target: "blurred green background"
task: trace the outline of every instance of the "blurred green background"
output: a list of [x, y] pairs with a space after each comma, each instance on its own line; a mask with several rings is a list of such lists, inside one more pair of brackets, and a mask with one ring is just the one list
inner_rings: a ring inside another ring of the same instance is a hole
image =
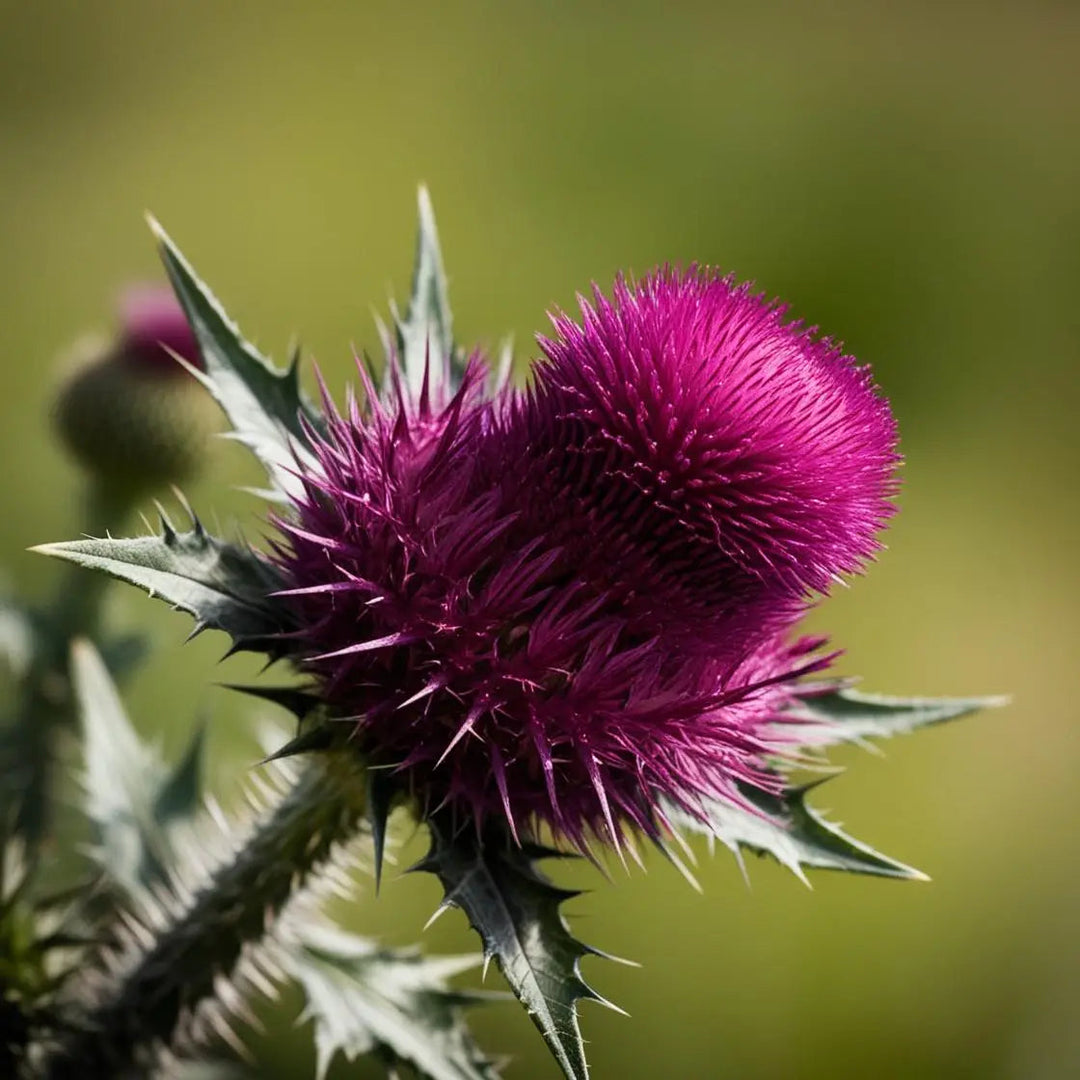
[[[595, 962], [589, 974], [633, 1019], [585, 1008], [584, 1025], [597, 1078], [1054, 1078], [1080, 1075], [1080, 884], [1077, 709], [1078, 347], [1080, 340], [1080, 7], [1074, 4], [438, 4], [8, 0], [0, 5], [0, 357], [0, 557], [17, 581], [41, 594], [53, 569], [25, 547], [77, 533], [77, 477], [50, 440], [46, 421], [57, 353], [83, 329], [108, 325], [117, 287], [159, 272], [141, 213], [154, 211], [253, 338], [279, 358], [296, 333], [339, 391], [351, 373], [351, 347], [376, 345], [371, 312], [407, 290], [417, 181], [433, 189], [461, 340], [490, 342], [513, 331], [524, 358], [551, 305], [571, 305], [576, 289], [664, 261], [706, 260], [758, 281], [873, 365], [900, 418], [907, 460], [901, 513], [873, 573], [822, 605], [810, 620], [847, 650], [842, 670], [865, 675], [864, 687], [902, 693], [1014, 693], [1013, 707], [888, 745], [882, 758], [854, 750], [835, 755], [853, 768], [817, 799], [862, 837], [931, 873], [929, 886], [818, 875], [811, 893], [772, 865], [752, 863], [750, 891], [727, 856], [701, 866], [702, 896], [659, 859], [629, 880], [573, 872], [596, 890], [572, 906], [586, 940], [644, 963], [640, 971]], [[116, 621], [152, 627], [158, 648], [130, 694], [138, 723], [176, 749], [198, 708], [213, 716], [214, 783], [227, 794], [255, 758], [245, 706], [212, 685], [251, 673], [241, 660], [216, 668], [223, 642], [205, 639], [181, 649], [185, 623], [130, 591], [113, 591]], [[391, 877], [380, 899], [361, 898], [349, 917], [392, 943], [413, 940], [438, 898], [434, 881]], [[511, 1080], [555, 1075], [539, 1038], [517, 1008], [497, 1006], [474, 1018], [486, 1047], [513, 1055]], [[225, 447], [211, 476], [188, 493], [209, 518], [258, 526], [259, 503], [231, 488], [255, 478], [239, 453]], [[266, 1078], [309, 1076], [306, 1043], [277, 1014], [255, 1046]], [[448, 915], [423, 937], [431, 949], [473, 949], [463, 918]]]

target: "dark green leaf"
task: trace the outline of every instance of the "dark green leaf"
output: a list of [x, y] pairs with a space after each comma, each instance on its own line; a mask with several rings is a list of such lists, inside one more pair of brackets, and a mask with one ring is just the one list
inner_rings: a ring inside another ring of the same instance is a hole
[[424, 957], [417, 951], [385, 950], [364, 939], [329, 927], [309, 926], [300, 939], [287, 945], [282, 956], [287, 970], [300, 983], [307, 1000], [305, 1016], [314, 1020], [318, 1066], [316, 1075], [321, 1078], [338, 1052], [350, 1061], [363, 1054], [378, 1053], [385, 1061], [410, 1063], [422, 1076], [437, 1080], [494, 1080], [497, 1074], [471, 1038], [462, 1016], [463, 1007], [481, 999], [480, 995], [453, 991], [446, 980], [478, 964], [477, 957]]
[[322, 418], [301, 392], [296, 357], [287, 370], [278, 369], [241, 335], [240, 331], [157, 222], [151, 219], [151, 226], [159, 242], [163, 263], [198, 341], [205, 370], [194, 372], [225, 411], [238, 440], [247, 445], [264, 465], [278, 491], [288, 494], [298, 490], [299, 482], [293, 473], [298, 459], [309, 465], [312, 460], [308, 438], [301, 421], [302, 416], [318, 430]]
[[561, 854], [550, 849], [528, 845], [520, 848], [500, 833], [479, 837], [471, 828], [456, 832], [440, 820], [428, 819], [432, 840], [429, 854], [416, 868], [436, 873], [446, 890], [443, 905], [461, 907], [483, 941], [485, 960], [495, 958], [506, 979], [539, 1030], [568, 1080], [583, 1080], [589, 1075], [575, 1004], [582, 998], [607, 1003], [581, 978], [580, 961], [584, 955], [603, 955], [572, 937], [559, 909], [563, 902], [578, 894], [555, 887], [536, 867], [538, 859]]
[[203, 807], [203, 783], [202, 768], [205, 740], [205, 725], [199, 724], [190, 740], [183, 756], [170, 773], [164, 777], [154, 800], [153, 815], [159, 826], [168, 826], [175, 822], [191, 822]]
[[329, 749], [335, 741], [334, 733], [327, 723], [316, 723], [306, 726], [302, 726], [296, 735], [270, 752], [264, 760], [265, 763]]
[[249, 548], [232, 545], [209, 535], [199, 524], [186, 533], [178, 533], [165, 523], [162, 535], [129, 539], [92, 539], [44, 545], [34, 550], [105, 572], [137, 586], [195, 617], [195, 634], [206, 628], [222, 630], [232, 636], [234, 650], [247, 649], [277, 654], [281, 651], [274, 637], [285, 629], [284, 606], [269, 594], [284, 586], [276, 570], [263, 558]]
[[72, 645], [72, 683], [84, 735], [86, 813], [96, 827], [98, 840], [97, 861], [124, 893], [133, 894], [162, 876], [172, 861], [173, 830], [189, 823], [202, 804], [198, 784], [201, 732], [197, 734], [179, 766], [170, 774], [156, 752], [142, 742], [129, 721], [102, 659], [89, 641], [79, 640]]
[[704, 834], [722, 843], [738, 856], [740, 849], [770, 855], [808, 884], [803, 867], [838, 870], [898, 878], [928, 880], [921, 872], [889, 858], [850, 837], [828, 822], [806, 802], [807, 793], [824, 781], [790, 789], [781, 795], [772, 795], [746, 785], [740, 785], [741, 794], [754, 809], [713, 800], [702, 805], [708, 817], [705, 821], [671, 807], [665, 810], [670, 821], [688, 830]]
[[957, 698], [906, 698], [866, 693], [846, 688], [842, 688], [800, 699], [791, 714], [795, 724], [806, 721], [805, 744], [819, 746], [909, 733], [921, 727], [941, 723], [985, 708], [998, 707], [1008, 703], [1005, 697]]
[[302, 720], [315, 710], [322, 703], [317, 695], [296, 687], [225, 684], [221, 684], [226, 688], [275, 704], [293, 714], [298, 720]]

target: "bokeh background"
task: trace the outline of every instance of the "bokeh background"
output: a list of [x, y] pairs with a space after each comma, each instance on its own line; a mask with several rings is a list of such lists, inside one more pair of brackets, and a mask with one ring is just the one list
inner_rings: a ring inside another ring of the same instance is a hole
[[[852, 768], [818, 799], [860, 836], [931, 873], [929, 886], [817, 874], [812, 892], [770, 864], [752, 862], [750, 890], [727, 856], [701, 865], [702, 896], [655, 857], [647, 875], [570, 873], [596, 890], [573, 905], [582, 936], [645, 965], [638, 971], [596, 962], [589, 975], [634, 1018], [584, 1009], [596, 1077], [1053, 1079], [1080, 1075], [1080, 890], [1077, 679], [1080, 268], [1080, 7], [1066, 2], [733, 4], [164, 2], [160, 0], [0, 2], [0, 559], [22, 586], [42, 594], [53, 570], [26, 546], [78, 533], [78, 477], [50, 440], [47, 418], [57, 352], [85, 328], [108, 327], [118, 287], [159, 273], [142, 212], [156, 213], [255, 340], [279, 358], [297, 334], [338, 391], [350, 376], [351, 348], [377, 344], [371, 313], [408, 289], [416, 182], [432, 186], [461, 340], [492, 343], [512, 331], [524, 361], [551, 305], [572, 305], [575, 290], [665, 261], [706, 260], [753, 279], [872, 363], [900, 418], [907, 460], [901, 512], [877, 566], [815, 611], [811, 621], [847, 650], [841, 666], [873, 689], [905, 693], [1012, 692], [1013, 707], [887, 745], [884, 757], [846, 750], [835, 757]], [[113, 618], [151, 628], [157, 649], [129, 695], [138, 724], [175, 750], [199, 710], [212, 717], [213, 783], [227, 794], [253, 762], [249, 708], [212, 685], [251, 673], [241, 660], [218, 669], [221, 640], [181, 647], [185, 625], [132, 591], [114, 590]], [[397, 944], [415, 939], [438, 897], [436, 884], [412, 875], [351, 906], [352, 923]], [[517, 1008], [499, 1005], [474, 1017], [485, 1046], [512, 1055], [511, 1080], [555, 1075], [539, 1038]], [[258, 525], [259, 504], [232, 489], [255, 475], [227, 446], [190, 496], [209, 518]], [[308, 1077], [311, 1059], [285, 1008], [254, 1041], [260, 1076]], [[473, 949], [465, 921], [454, 913], [423, 935], [432, 950]]]

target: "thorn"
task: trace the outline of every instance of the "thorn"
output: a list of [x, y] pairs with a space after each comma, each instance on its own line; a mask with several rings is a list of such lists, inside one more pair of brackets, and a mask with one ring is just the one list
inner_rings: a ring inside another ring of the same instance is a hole
[[177, 533], [164, 507], [159, 501], [155, 499], [154, 505], [158, 513], [162, 537], [167, 546], [171, 546], [177, 541]]
[[221, 687], [271, 702], [285, 709], [301, 720], [309, 714], [319, 703], [316, 696], [300, 689], [289, 687], [264, 687], [256, 685], [249, 685], [226, 683], [217, 683]]
[[465, 720], [435, 763], [435, 768], [439, 767], [463, 737], [472, 731], [483, 710], [479, 705], [473, 705], [470, 709]]
[[277, 750], [257, 763], [261, 766], [301, 754], [325, 750], [329, 748], [333, 740], [333, 734], [328, 727], [320, 725], [300, 733]]
[[399, 711], [436, 692], [443, 688], [445, 684], [444, 680], [440, 678], [430, 682], [423, 688], [399, 704], [396, 708]]
[[632, 968], [639, 969], [643, 966], [640, 962], [619, 956], [582, 943], [580, 943], [586, 954]]
[[748, 891], [752, 892], [752, 886], [742, 849], [736, 846], [733, 855], [742, 877], [745, 885]]
[[620, 1007], [598, 993], [586, 984], [583, 984], [586, 992], [582, 993], [582, 999], [592, 1001], [624, 1017], [630, 1018], [630, 1014]]
[[402, 872], [404, 874], [409, 874], [422, 872], [438, 874], [438, 862], [430, 853], [411, 865]]
[[387, 822], [392, 803], [397, 791], [397, 786], [384, 771], [369, 769], [367, 773], [367, 790], [368, 818], [372, 831], [374, 866], [375, 890], [377, 896], [380, 889], [384, 857]]
[[444, 899], [439, 905], [423, 926], [422, 932], [426, 932], [447, 910], [454, 906], [448, 899]]
[[170, 489], [177, 501], [188, 516], [192, 524], [192, 528], [197, 534], [202, 535], [204, 530], [188, 499], [182, 490], [177, 485], [171, 484]]

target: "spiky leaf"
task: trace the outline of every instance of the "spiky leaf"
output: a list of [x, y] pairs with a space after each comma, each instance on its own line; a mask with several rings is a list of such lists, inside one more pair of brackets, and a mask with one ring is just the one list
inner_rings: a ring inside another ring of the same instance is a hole
[[159, 242], [163, 263], [199, 344], [205, 370], [192, 370], [225, 411], [238, 440], [250, 448], [266, 469], [279, 493], [295, 493], [300, 485], [294, 473], [298, 457], [305, 465], [313, 462], [301, 417], [317, 429], [322, 420], [301, 390], [296, 358], [286, 370], [278, 369], [246, 339], [159, 224], [151, 218], [150, 224]]
[[865, 693], [849, 688], [840, 688], [800, 699], [791, 715], [795, 723], [805, 722], [805, 744], [820, 746], [909, 733], [921, 727], [941, 723], [981, 709], [1005, 705], [1008, 699], [1001, 697], [957, 698], [907, 698]]
[[78, 639], [72, 646], [72, 683], [84, 735], [86, 812], [96, 828], [98, 841], [97, 858], [103, 870], [126, 894], [133, 894], [164, 875], [172, 860], [173, 830], [191, 821], [202, 805], [200, 782], [201, 731], [196, 734], [176, 769], [168, 770], [157, 753], [142, 742], [129, 720], [102, 659], [90, 642]]
[[455, 353], [447, 286], [431, 200], [426, 188], [420, 187], [418, 195], [418, 232], [411, 293], [408, 309], [404, 318], [395, 315], [395, 326], [403, 378], [409, 394], [415, 401], [419, 396], [427, 374], [429, 386], [432, 390], [445, 385], [452, 391], [460, 381], [461, 369], [460, 357]]
[[494, 1080], [496, 1072], [471, 1037], [462, 1017], [463, 1007], [482, 999], [479, 995], [453, 991], [446, 980], [477, 965], [477, 957], [425, 957], [417, 951], [388, 950], [362, 938], [327, 926], [308, 926], [300, 939], [287, 946], [281, 956], [287, 970], [300, 984], [306, 996], [305, 1017], [314, 1021], [318, 1077], [322, 1077], [338, 1052], [351, 1062], [361, 1055], [375, 1053], [390, 1063], [406, 1062], [430, 1080]]
[[848, 836], [808, 804], [806, 795], [824, 781], [816, 782], [775, 795], [741, 784], [740, 791], [752, 808], [714, 800], [703, 802], [706, 821], [668, 806], [667, 815], [672, 822], [688, 831], [701, 833], [721, 842], [737, 855], [741, 849], [771, 856], [808, 884], [803, 868], [827, 869], [906, 879], [927, 880], [921, 872], [889, 858]]
[[225, 631], [233, 638], [234, 650], [248, 649], [276, 654], [279, 650], [274, 636], [287, 629], [283, 606], [270, 595], [283, 584], [275, 568], [251, 549], [233, 545], [209, 535], [198, 522], [190, 531], [179, 533], [164, 521], [162, 535], [127, 539], [92, 539], [43, 545], [34, 550], [105, 572], [137, 586], [192, 615], [196, 621], [195, 633], [207, 628]]
[[200, 724], [195, 730], [182, 756], [171, 771], [165, 775], [158, 788], [153, 806], [154, 821], [167, 828], [177, 823], [191, 822], [203, 807], [203, 766], [205, 739], [205, 727]]
[[317, 695], [297, 687], [226, 684], [221, 684], [226, 688], [275, 704], [293, 714], [298, 720], [302, 721], [319, 707], [321, 702]]
[[603, 954], [573, 938], [559, 909], [563, 902], [579, 894], [555, 887], [536, 867], [537, 860], [561, 854], [536, 845], [517, 846], [504, 834], [493, 832], [480, 837], [472, 829], [454, 830], [449, 824], [435, 818], [428, 821], [432, 839], [430, 851], [417, 868], [436, 873], [446, 891], [443, 905], [460, 907], [482, 939], [486, 961], [494, 957], [519, 1001], [523, 1004], [568, 1079], [583, 1080], [589, 1075], [577, 1014], [577, 1001], [586, 998], [608, 1004], [584, 980], [579, 969], [582, 956]]

